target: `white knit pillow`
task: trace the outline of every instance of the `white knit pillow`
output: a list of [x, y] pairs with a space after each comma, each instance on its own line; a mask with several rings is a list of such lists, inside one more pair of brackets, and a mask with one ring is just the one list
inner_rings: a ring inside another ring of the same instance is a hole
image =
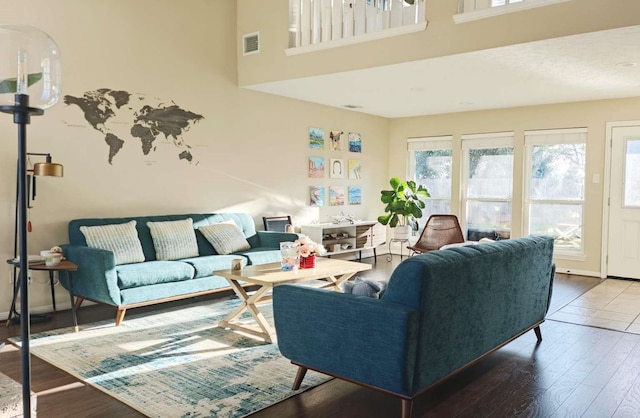
[[199, 256], [197, 242], [192, 218], [188, 218], [183, 220], [158, 222], [147, 222], [147, 225], [150, 229], [157, 260], [175, 260]]
[[210, 242], [218, 254], [222, 255], [250, 249], [250, 245], [242, 232], [232, 220], [210, 225], [202, 226], [198, 228], [206, 239]]
[[143, 249], [137, 234], [136, 225], [136, 221], [133, 220], [128, 223], [93, 226], [82, 226], [79, 228], [85, 237], [88, 247], [112, 251], [114, 253], [116, 265], [144, 262], [145, 260]]

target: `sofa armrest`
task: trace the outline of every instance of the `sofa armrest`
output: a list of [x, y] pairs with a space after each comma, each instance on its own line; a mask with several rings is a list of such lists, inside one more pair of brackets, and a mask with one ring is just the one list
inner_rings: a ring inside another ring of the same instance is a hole
[[[78, 270], [72, 273], [73, 283], [73, 294], [80, 297], [94, 301], [116, 306], [121, 304], [120, 291], [117, 284], [117, 276], [115, 268], [115, 258], [113, 252], [84, 246], [66, 245], [62, 245], [63, 252], [66, 258], [78, 266]], [[67, 275], [60, 275], [60, 281], [64, 288], [69, 290], [69, 281]]]
[[413, 374], [415, 369], [418, 321], [418, 312], [410, 307], [387, 301], [295, 285], [282, 285], [274, 288], [273, 297], [274, 318], [280, 351], [286, 357], [307, 367], [407, 396], [412, 393]]
[[291, 242], [295, 241], [299, 238], [298, 234], [292, 233], [279, 232], [271, 231], [257, 231], [256, 235], [258, 239], [258, 242], [256, 246], [263, 247], [268, 247], [276, 249], [280, 249], [279, 242]]

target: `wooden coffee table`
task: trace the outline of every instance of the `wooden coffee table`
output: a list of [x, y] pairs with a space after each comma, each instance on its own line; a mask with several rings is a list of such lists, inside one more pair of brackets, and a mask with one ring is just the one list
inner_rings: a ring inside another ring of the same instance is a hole
[[[302, 269], [291, 271], [282, 271], [280, 263], [247, 266], [238, 271], [228, 270], [216, 271], [212, 274], [224, 277], [242, 302], [240, 306], [218, 323], [220, 327], [242, 331], [262, 338], [268, 342], [273, 342], [272, 337], [275, 332], [258, 309], [257, 304], [271, 301], [271, 292], [275, 286], [286, 283], [295, 283], [316, 280], [326, 280], [326, 284], [320, 287], [341, 291], [340, 285], [357, 273], [371, 269], [370, 264], [327, 258], [316, 258], [316, 268], [310, 269]], [[241, 315], [245, 311], [249, 312], [253, 317], [259, 328], [257, 329], [232, 321]], [[242, 287], [248, 283], [261, 287], [250, 294]]]

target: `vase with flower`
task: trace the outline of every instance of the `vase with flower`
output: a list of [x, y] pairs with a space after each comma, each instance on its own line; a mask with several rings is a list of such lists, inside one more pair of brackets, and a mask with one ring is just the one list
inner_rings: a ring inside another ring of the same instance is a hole
[[299, 264], [299, 268], [302, 269], [314, 268], [316, 260], [316, 255], [323, 255], [326, 251], [323, 245], [312, 241], [308, 236], [304, 236], [295, 241], [298, 248], [298, 252], [300, 257]]

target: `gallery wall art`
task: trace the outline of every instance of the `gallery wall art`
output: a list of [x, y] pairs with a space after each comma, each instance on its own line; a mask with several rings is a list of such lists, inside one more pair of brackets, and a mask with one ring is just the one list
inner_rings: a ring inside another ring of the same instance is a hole
[[[363, 173], [363, 161], [358, 158], [345, 158], [351, 153], [362, 153], [362, 139], [359, 133], [336, 129], [326, 130], [320, 127], [308, 127], [308, 143], [310, 149], [321, 152], [325, 156], [317, 155], [308, 157], [308, 177], [312, 179], [347, 179], [351, 182], [361, 180]], [[362, 205], [362, 186], [355, 184], [336, 184], [329, 186], [316, 184], [309, 186], [309, 206], [316, 207], [327, 206]], [[325, 194], [328, 187], [328, 200]]]

